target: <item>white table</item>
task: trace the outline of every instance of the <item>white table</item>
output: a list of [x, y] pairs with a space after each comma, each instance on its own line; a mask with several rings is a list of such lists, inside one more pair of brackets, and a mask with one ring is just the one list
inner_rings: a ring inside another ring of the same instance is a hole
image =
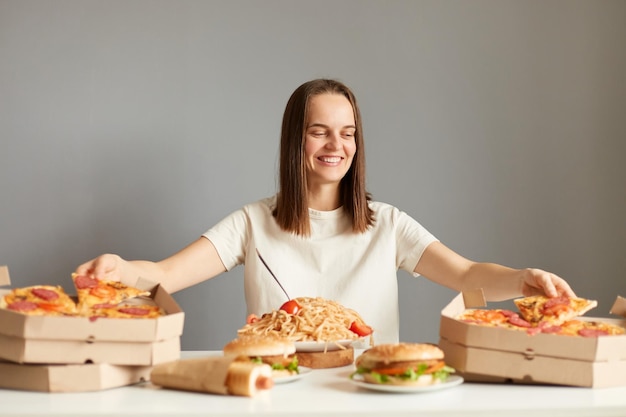
[[[415, 394], [382, 393], [363, 389], [352, 384], [348, 377], [354, 367], [348, 366], [340, 368], [318, 369], [295, 381], [277, 385], [253, 398], [215, 395], [160, 389], [149, 383], [97, 392], [79, 393], [41, 393], [0, 389], [0, 416], [99, 416], [133, 417], [142, 416], [244, 416], [248, 415], [279, 416], [311, 415], [348, 417], [353, 416], [459, 416], [485, 417], [494, 416], [552, 417], [601, 416], [626, 416], [626, 387], [593, 389], [585, 388], [524, 385], [466, 383], [444, 390]], [[210, 355], [217, 352], [184, 352], [182, 357], [194, 357]]]

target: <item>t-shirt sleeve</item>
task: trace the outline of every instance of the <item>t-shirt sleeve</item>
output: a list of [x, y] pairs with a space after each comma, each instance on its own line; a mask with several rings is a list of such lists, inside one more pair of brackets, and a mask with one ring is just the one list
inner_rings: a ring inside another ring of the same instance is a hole
[[239, 209], [226, 217], [215, 225], [202, 235], [211, 241], [215, 247], [227, 271], [243, 263], [245, 258], [245, 248], [249, 237], [248, 228], [249, 221], [244, 209]]
[[416, 277], [420, 276], [414, 270], [422, 255], [426, 248], [432, 243], [439, 240], [417, 221], [406, 213], [398, 210], [395, 217], [396, 229], [397, 255], [398, 268], [404, 270]]

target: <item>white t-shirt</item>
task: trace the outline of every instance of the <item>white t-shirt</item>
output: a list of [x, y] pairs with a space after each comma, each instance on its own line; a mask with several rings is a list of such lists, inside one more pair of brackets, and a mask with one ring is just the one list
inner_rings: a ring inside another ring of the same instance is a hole
[[426, 247], [437, 239], [409, 215], [386, 203], [370, 202], [375, 218], [375, 224], [363, 234], [352, 233], [350, 221], [341, 208], [325, 212], [309, 209], [311, 236], [306, 238], [281, 230], [272, 215], [276, 200], [274, 196], [245, 206], [226, 217], [203, 235], [213, 243], [226, 269], [230, 270], [239, 264], [245, 264], [244, 285], [248, 313], [260, 315], [277, 309], [288, 299], [257, 257], [256, 248], [263, 257], [291, 298], [302, 297], [320, 297], [336, 301], [360, 314], [367, 324], [373, 327], [375, 343], [396, 343], [399, 339], [399, 315], [397, 273], [399, 269], [412, 273]]

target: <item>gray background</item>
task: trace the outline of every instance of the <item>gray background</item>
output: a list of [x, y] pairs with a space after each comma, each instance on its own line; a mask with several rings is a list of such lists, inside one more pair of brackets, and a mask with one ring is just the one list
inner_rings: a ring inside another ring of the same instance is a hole
[[[626, 192], [624, 187], [626, 143], [626, 1], [378, 1], [356, 0], [332, 1], [54, 1], [0, 0], [0, 264], [8, 265], [15, 286], [56, 282], [71, 290], [70, 274], [78, 264], [107, 251], [129, 258], [158, 260], [182, 248], [231, 211], [275, 192], [280, 119], [288, 96], [300, 83], [316, 77], [337, 77], [353, 88], [362, 106], [368, 165], [368, 187], [376, 199], [392, 203], [416, 218], [447, 245], [473, 259], [521, 267], [533, 266], [550, 270], [568, 279], [578, 294], [600, 301], [594, 315], [606, 315], [617, 294], [624, 294]], [[174, 295], [186, 312], [183, 349], [218, 349], [235, 335], [245, 318], [242, 267]], [[407, 341], [437, 341], [440, 309], [454, 296], [452, 291], [400, 272], [401, 338]]]

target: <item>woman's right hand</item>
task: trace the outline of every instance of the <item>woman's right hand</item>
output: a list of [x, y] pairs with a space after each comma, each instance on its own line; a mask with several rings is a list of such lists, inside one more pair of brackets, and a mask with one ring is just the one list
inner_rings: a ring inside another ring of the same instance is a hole
[[122, 268], [125, 261], [118, 255], [111, 254], [104, 254], [82, 264], [76, 268], [75, 273], [80, 276], [88, 276], [92, 278], [109, 280], [114, 281], [120, 281], [122, 277]]

